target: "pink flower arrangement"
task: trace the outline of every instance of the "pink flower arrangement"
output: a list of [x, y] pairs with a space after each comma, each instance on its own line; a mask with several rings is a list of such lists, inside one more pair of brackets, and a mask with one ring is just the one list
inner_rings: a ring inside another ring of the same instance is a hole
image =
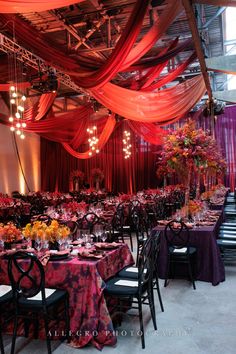
[[77, 211], [81, 211], [85, 212], [87, 208], [87, 204], [85, 202], [81, 202], [79, 203], [75, 201], [73, 201], [63, 205], [64, 208], [72, 213], [79, 212]]
[[70, 176], [70, 180], [72, 180], [72, 181], [76, 179], [78, 179], [83, 180], [84, 178], [84, 173], [81, 171], [77, 169], [78, 170], [75, 170], [71, 171]]
[[8, 207], [13, 205], [14, 204], [14, 200], [13, 198], [5, 197], [0, 197], [0, 207]]
[[91, 170], [91, 175], [94, 181], [99, 180], [97, 181], [102, 182], [104, 178], [104, 174], [100, 168], [95, 168]]

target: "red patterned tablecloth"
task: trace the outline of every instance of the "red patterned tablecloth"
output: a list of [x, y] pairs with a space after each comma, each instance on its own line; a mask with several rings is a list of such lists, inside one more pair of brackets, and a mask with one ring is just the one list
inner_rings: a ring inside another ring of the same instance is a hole
[[[45, 268], [46, 282], [46, 287], [63, 289], [67, 290], [69, 294], [70, 316], [70, 334], [71, 340], [70, 344], [75, 347], [84, 347], [86, 344], [91, 343], [100, 350], [105, 345], [114, 345], [116, 342], [116, 338], [113, 333], [113, 327], [110, 315], [108, 311], [103, 292], [105, 285], [104, 281], [114, 275], [125, 266], [130, 265], [134, 263], [132, 255], [127, 245], [123, 244], [116, 249], [109, 251], [102, 259], [96, 260], [79, 259], [75, 257], [69, 260], [53, 261], [48, 262]], [[3, 284], [9, 283], [7, 272], [7, 259], [0, 259], [0, 283]]]

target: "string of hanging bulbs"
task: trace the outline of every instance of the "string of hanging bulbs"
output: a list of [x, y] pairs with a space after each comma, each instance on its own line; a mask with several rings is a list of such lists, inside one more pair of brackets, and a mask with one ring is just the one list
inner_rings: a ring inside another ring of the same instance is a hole
[[124, 157], [125, 159], [129, 159], [131, 155], [131, 149], [132, 145], [130, 143], [130, 132], [129, 132], [125, 130], [123, 134], [123, 145]]
[[15, 85], [11, 85], [10, 88], [9, 92], [10, 100], [10, 112], [9, 121], [11, 124], [10, 130], [20, 136], [21, 140], [25, 138], [24, 131], [23, 129], [26, 128], [26, 123], [25, 123], [23, 115], [24, 115], [26, 96], [18, 91], [17, 92], [17, 88]]
[[97, 127], [95, 126], [91, 127], [93, 128], [88, 128], [87, 131], [89, 135], [88, 141], [90, 149], [89, 154], [89, 156], [92, 156], [94, 152], [95, 153], [98, 154], [100, 152], [98, 146], [99, 138], [98, 140], [97, 133]]

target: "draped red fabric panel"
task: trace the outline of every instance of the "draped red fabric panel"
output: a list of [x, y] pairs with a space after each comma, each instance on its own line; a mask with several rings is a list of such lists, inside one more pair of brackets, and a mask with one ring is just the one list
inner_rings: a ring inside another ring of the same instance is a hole
[[[3, 13], [19, 13], [36, 12], [45, 11], [70, 5], [75, 3], [75, 1], [73, 0], [49, 0], [51, 1], [45, 0], [0, 0], [0, 12]], [[82, 0], [76, 0], [77, 3], [84, 1]]]
[[[158, 77], [166, 65], [167, 65], [168, 61], [164, 61], [163, 63], [150, 68], [151, 69], [145, 70], [140, 70], [138, 74], [134, 75], [134, 76], [122, 81], [121, 84], [122, 87], [128, 87], [132, 89], [136, 89], [136, 90], [140, 89], [140, 86], [145, 87], [145, 86], [150, 84], [157, 77]], [[167, 51], [175, 47], [178, 43], [178, 38], [176, 38], [171, 44], [160, 51], [159, 55], [161, 56], [167, 53]]]
[[[116, 121], [114, 115], [109, 115], [108, 118], [103, 130], [100, 136], [99, 135], [99, 139], [97, 147], [99, 150], [100, 151], [104, 146], [107, 142], [115, 127], [116, 123]], [[94, 154], [92, 154], [92, 150], [90, 149], [85, 152], [78, 152], [73, 149], [68, 143], [62, 143], [63, 147], [73, 156], [79, 159], [88, 159], [94, 157]], [[91, 152], [91, 156], [90, 154]]]
[[56, 92], [51, 92], [43, 94], [42, 94], [37, 102], [26, 109], [24, 113], [24, 119], [30, 120], [34, 120], [36, 121], [42, 119], [49, 111], [53, 103], [55, 98], [56, 98], [57, 94]]
[[84, 88], [99, 87], [97, 86], [103, 85], [116, 75], [119, 70], [122, 66], [125, 60], [133, 46], [141, 29], [142, 23], [150, 0], [137, 0], [136, 4], [133, 10], [126, 26], [122, 34], [111, 55], [107, 60], [103, 66], [95, 72], [90, 72], [86, 79], [82, 78], [77, 78], [76, 83], [80, 86]]
[[[14, 85], [14, 83], [8, 84], [10, 83], [5, 83], [7, 84], [0, 84], [0, 91], [8, 91], [10, 90], [10, 86]], [[23, 82], [21, 83], [20, 84], [20, 88], [23, 89], [30, 87], [32, 85], [28, 82]]]
[[128, 119], [144, 122], [157, 122], [160, 124], [165, 124], [168, 120], [178, 118], [191, 109], [200, 99], [204, 94], [206, 90], [204, 81], [202, 75], [196, 77], [185, 82], [168, 89], [164, 89], [156, 93], [142, 92], [129, 90], [109, 83], [98, 89], [92, 89], [91, 92], [94, 97], [102, 104], [116, 113]]
[[135, 47], [131, 49], [134, 42], [141, 27], [140, 22], [144, 15], [147, 1], [138, 0], [121, 38], [111, 56], [102, 66], [94, 76], [91, 76], [91, 81], [86, 77], [78, 77], [83, 76], [94, 75], [94, 71], [86, 71], [80, 66], [76, 60], [70, 58], [52, 43], [46, 40], [45, 36], [41, 35], [38, 31], [18, 17], [14, 17], [9, 14], [0, 14], [0, 18], [1, 22], [5, 23], [5, 27], [12, 32], [12, 22], [14, 19], [15, 32], [19, 42], [23, 45], [30, 46], [34, 52], [44, 59], [49, 64], [57, 68], [62, 68], [71, 75], [77, 78], [79, 87], [95, 87], [103, 84], [109, 80], [119, 72], [125, 69], [142, 57], [156, 42], [166, 30], [170, 24], [181, 10], [181, 3], [179, 0], [172, 3], [167, 6], [161, 15], [158, 22], [154, 24], [149, 31]]
[[78, 169], [84, 171], [86, 180], [92, 187], [91, 168], [101, 168], [105, 176], [103, 186], [108, 190], [127, 193], [134, 192], [150, 187], [154, 189], [157, 185], [157, 181], [155, 172], [156, 168], [156, 162], [158, 157], [157, 152], [161, 148], [144, 142], [131, 131], [132, 156], [129, 160], [124, 159], [122, 142], [123, 136], [123, 131], [129, 129], [124, 120], [115, 130], [109, 140], [100, 153], [95, 155], [92, 159], [81, 160], [73, 157], [59, 144], [43, 139], [41, 141], [41, 176], [42, 190], [48, 191], [53, 191], [57, 190], [65, 192], [69, 190], [69, 177], [72, 170]]
[[88, 106], [83, 106], [73, 111], [63, 114], [59, 116], [50, 116], [43, 120], [32, 122], [27, 122], [27, 126], [26, 131], [37, 133], [41, 135], [43, 134], [48, 139], [58, 142], [66, 142], [70, 143], [74, 138], [77, 132], [82, 130], [86, 126], [86, 122], [89, 116], [93, 111], [90, 105]]
[[179, 65], [172, 71], [168, 73], [168, 74], [161, 78], [156, 82], [155, 83], [148, 86], [142, 87], [141, 91], [147, 91], [149, 92], [154, 90], [163, 86], [169, 82], [173, 81], [177, 76], [184, 72], [187, 67], [196, 59], [196, 53], [194, 52], [185, 62]]
[[129, 67], [138, 60], [149, 51], [163, 34], [165, 33], [169, 26], [181, 11], [182, 7], [181, 1], [177, 0], [169, 3], [164, 10], [159, 19], [137, 45], [131, 50], [122, 67], [122, 71]]
[[188, 39], [183, 42], [172, 48], [162, 55], [158, 54], [156, 56], [152, 57], [146, 57], [137, 62], [131, 66], [127, 69], [124, 71], [137, 70], [144, 70], [162, 63], [167, 61], [171, 59], [177, 55], [179, 53], [184, 50], [191, 50], [193, 45], [192, 39]]
[[167, 131], [166, 131], [162, 129], [158, 126], [153, 123], [144, 123], [133, 121], [127, 121], [128, 125], [132, 130], [134, 132], [139, 136], [140, 136], [146, 141], [154, 145], [162, 145], [163, 141], [163, 137], [167, 135]]

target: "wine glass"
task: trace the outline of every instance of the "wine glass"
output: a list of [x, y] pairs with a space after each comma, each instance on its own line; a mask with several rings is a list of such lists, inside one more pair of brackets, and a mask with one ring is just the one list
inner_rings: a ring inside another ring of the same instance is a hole
[[107, 238], [107, 236], [105, 232], [101, 233], [101, 237], [100, 235], [102, 242], [105, 242]]
[[34, 246], [38, 253], [39, 252], [40, 252], [42, 248], [42, 243], [40, 238], [36, 238], [35, 241], [35, 246]]
[[59, 245], [59, 250], [62, 250], [64, 247], [65, 241], [62, 237], [57, 240], [57, 241]]
[[85, 248], [89, 249], [90, 248], [92, 247], [91, 242], [91, 235], [86, 233], [85, 236]]

